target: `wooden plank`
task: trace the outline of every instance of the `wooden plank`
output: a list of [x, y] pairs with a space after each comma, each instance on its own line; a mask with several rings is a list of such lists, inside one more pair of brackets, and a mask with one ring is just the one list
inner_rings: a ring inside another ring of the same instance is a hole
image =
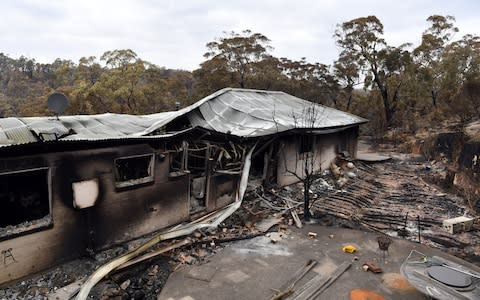
[[322, 277], [320, 274], [315, 277], [306, 284], [304, 289], [295, 296], [294, 300], [313, 300], [327, 288], [347, 270], [351, 266], [351, 262], [343, 262], [330, 276], [326, 277]]
[[344, 262], [330, 277], [326, 284], [320, 287], [309, 299], [313, 300], [314, 299], [316, 298], [325, 290], [339, 278], [344, 272], [350, 268], [351, 264], [351, 262]]
[[288, 296], [294, 292], [293, 288], [294, 288], [295, 284], [303, 278], [317, 263], [315, 260], [310, 260], [300, 269], [285, 283], [280, 287], [277, 293], [273, 296], [272, 296], [271, 300], [275, 300], [282, 299], [287, 296]]

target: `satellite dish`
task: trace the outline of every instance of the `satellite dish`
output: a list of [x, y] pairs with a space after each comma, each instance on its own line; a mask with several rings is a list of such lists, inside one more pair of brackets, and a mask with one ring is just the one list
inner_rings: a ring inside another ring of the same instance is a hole
[[47, 105], [48, 103], [48, 108], [52, 111], [57, 115], [61, 114], [66, 111], [68, 104], [68, 100], [67, 98], [64, 94], [57, 92], [51, 94], [48, 98]]

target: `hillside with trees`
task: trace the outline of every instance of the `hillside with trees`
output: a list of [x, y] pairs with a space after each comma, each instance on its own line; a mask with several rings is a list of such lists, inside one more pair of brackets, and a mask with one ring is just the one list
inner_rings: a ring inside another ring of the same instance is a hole
[[89, 114], [109, 112], [135, 114], [144, 114], [176, 109], [178, 105], [186, 106], [224, 87], [236, 87], [283, 91], [305, 99], [351, 112], [370, 119], [367, 132], [380, 136], [390, 127], [400, 128], [405, 132], [415, 132], [418, 128], [428, 127], [447, 119], [465, 122], [480, 115], [480, 36], [468, 34], [458, 39], [454, 16], [433, 15], [427, 18], [420, 45], [414, 45], [406, 41], [401, 45], [390, 45], [385, 41], [383, 23], [375, 16], [360, 17], [337, 25], [333, 39], [339, 49], [338, 57], [332, 65], [308, 62], [306, 58], [296, 60], [272, 55], [272, 41], [265, 35], [247, 30], [240, 32], [227, 32], [221, 37], [207, 43], [203, 61], [198, 69], [190, 71], [163, 68], [144, 60], [130, 49], [119, 49], [105, 52], [98, 57], [92, 56], [83, 57], [77, 62], [58, 58], [53, 63], [37, 63], [35, 59], [22, 56], [16, 59], [0, 52], [0, 117], [49, 115], [46, 105], [47, 96], [55, 90], [64, 93], [71, 100], [66, 114]]

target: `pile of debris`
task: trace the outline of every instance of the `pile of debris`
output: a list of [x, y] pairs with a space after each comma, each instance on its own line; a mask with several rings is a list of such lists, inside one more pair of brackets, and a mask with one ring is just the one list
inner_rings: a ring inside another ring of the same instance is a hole
[[[336, 226], [380, 232], [390, 236], [399, 237], [447, 251], [452, 254], [473, 262], [480, 262], [480, 233], [476, 230], [465, 232], [449, 232], [444, 226], [453, 218], [469, 215], [475, 216], [476, 212], [470, 209], [464, 198], [444, 191], [423, 179], [433, 173], [443, 173], [446, 169], [429, 167], [425, 163], [412, 159], [406, 159], [402, 157], [379, 163], [368, 163], [360, 161], [353, 161], [344, 156], [339, 156], [329, 170], [325, 170], [312, 183], [309, 190], [311, 213], [320, 224], [328, 226]], [[259, 185], [251, 192], [257, 197], [245, 203], [258, 211], [262, 209], [286, 215], [290, 219], [289, 224], [294, 223], [297, 216], [302, 214], [304, 194], [302, 182], [288, 186], [264, 189]], [[474, 224], [469, 229], [478, 229], [478, 224], [473, 222], [476, 218], [466, 218]]]
[[[155, 299], [165, 283], [170, 273], [181, 268], [185, 265], [202, 264], [226, 244], [234, 241], [247, 239], [266, 234], [271, 227], [285, 221], [280, 214], [275, 213], [271, 216], [272, 208], [280, 204], [275, 201], [267, 204], [258, 202], [257, 195], [259, 187], [250, 185], [243, 204], [237, 211], [217, 227], [203, 230], [198, 230], [188, 237], [183, 239], [176, 239], [158, 243], [142, 256], [141, 260], [134, 260], [117, 269], [93, 288], [90, 294], [94, 299]], [[64, 299], [76, 293], [88, 276], [102, 265], [138, 247], [151, 238], [153, 234], [95, 254], [90, 257], [76, 260], [62, 265], [49, 271], [7, 287], [0, 289], [0, 299]]]
[[[474, 213], [468, 209], [463, 198], [443, 192], [436, 187], [425, 182], [422, 178], [424, 171], [423, 164], [410, 161], [393, 161], [369, 164], [358, 161], [351, 175], [336, 175], [336, 170], [341, 169], [342, 162], [332, 167], [332, 172], [326, 172], [312, 184], [310, 193], [314, 200], [311, 207], [315, 217], [319, 219], [323, 225], [334, 225], [352, 228], [362, 227], [368, 230], [378, 231], [393, 236], [397, 236], [427, 244], [435, 248], [446, 249], [451, 253], [470, 260], [480, 261], [480, 250], [477, 243], [480, 239], [480, 234], [476, 231], [454, 234], [444, 231], [443, 222], [448, 219]], [[351, 167], [342, 168], [347, 170]]]
[[[311, 185], [309, 192], [313, 216], [322, 224], [377, 231], [393, 236], [399, 236], [437, 248], [446, 249], [451, 253], [466, 259], [474, 260], [480, 257], [479, 241], [480, 234], [475, 231], [453, 234], [442, 229], [443, 220], [470, 212], [466, 207], [462, 198], [444, 193], [423, 181], [421, 176], [425, 169], [422, 164], [408, 161], [391, 161], [378, 164], [368, 164], [339, 158], [330, 170], [325, 170]], [[216, 228], [197, 230], [187, 238], [170, 240], [157, 244], [140, 258], [123, 265], [107, 277], [90, 292], [92, 296], [99, 299], [155, 299], [165, 283], [170, 273], [186, 265], [202, 264], [225, 244], [234, 241], [265, 235], [274, 243], [282, 238], [282, 233], [290, 226], [302, 227], [301, 216], [303, 212], [303, 183], [282, 187], [271, 186], [265, 189], [259, 180], [251, 180], [240, 208]], [[23, 281], [11, 287], [0, 290], [0, 299], [46, 299], [47, 295], [52, 299], [62, 299], [78, 290], [87, 277], [101, 265], [141, 245], [151, 237], [146, 237], [95, 255], [63, 265], [38, 277]], [[275, 225], [279, 225], [275, 232], [268, 233]]]

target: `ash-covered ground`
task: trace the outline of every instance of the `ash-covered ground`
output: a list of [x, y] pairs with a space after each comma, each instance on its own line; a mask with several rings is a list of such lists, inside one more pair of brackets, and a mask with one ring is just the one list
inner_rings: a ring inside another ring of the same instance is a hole
[[[442, 167], [435, 167], [407, 156], [398, 156], [384, 162], [368, 163], [339, 158], [333, 166], [316, 177], [309, 191], [313, 221], [326, 226], [335, 226], [375, 231], [421, 243], [447, 252], [475, 263], [480, 261], [480, 236], [476, 223], [472, 231], [459, 234], [450, 234], [441, 228], [443, 220], [463, 215], [475, 215], [462, 198], [446, 191], [424, 180], [436, 172], [443, 172]], [[251, 179], [242, 207], [215, 230], [196, 232], [185, 240], [185, 245], [109, 275], [93, 289], [90, 295], [95, 299], [155, 299], [171, 273], [184, 265], [203, 264], [225, 244], [265, 234], [272, 228], [295, 226], [295, 214], [302, 219], [304, 191], [302, 182], [281, 188], [274, 185], [263, 187], [258, 179]], [[39, 275], [22, 280], [0, 289], [0, 299], [62, 299], [76, 290], [93, 271], [103, 264], [137, 247], [150, 238], [144, 237], [121, 246], [61, 265]], [[149, 251], [154, 251], [183, 240], [179, 239], [158, 244]], [[273, 239], [275, 235], [267, 235]]]

